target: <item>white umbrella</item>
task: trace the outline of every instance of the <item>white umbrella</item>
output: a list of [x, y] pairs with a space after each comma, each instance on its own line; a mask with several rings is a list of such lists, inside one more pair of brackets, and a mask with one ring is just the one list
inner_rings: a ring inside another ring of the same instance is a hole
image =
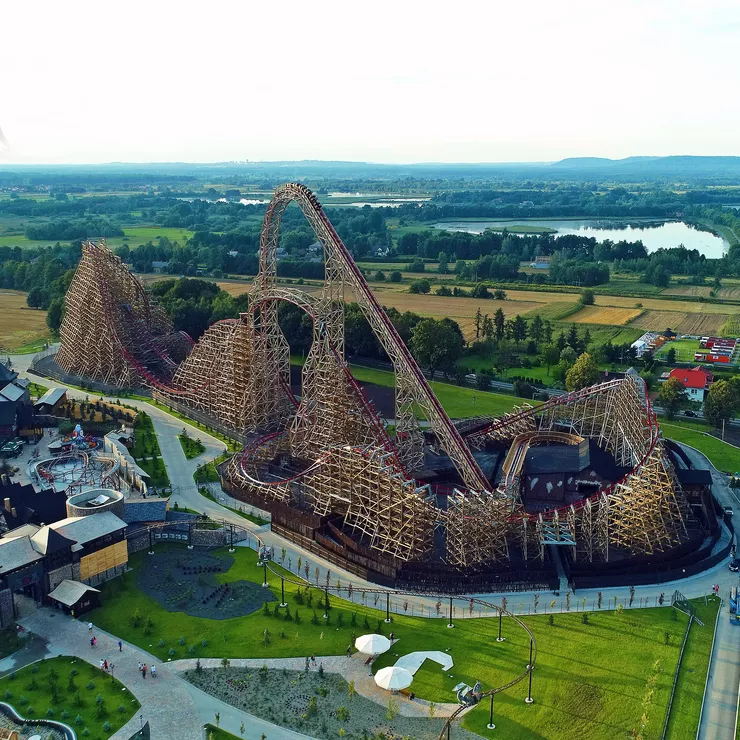
[[371, 655], [383, 653], [389, 650], [391, 646], [390, 640], [383, 635], [373, 634], [367, 634], [357, 638], [355, 642], [355, 648], [361, 653]]
[[375, 675], [375, 681], [377, 685], [384, 689], [397, 690], [406, 688], [411, 685], [413, 678], [413, 674], [404, 668], [395, 666], [391, 666], [379, 670]]

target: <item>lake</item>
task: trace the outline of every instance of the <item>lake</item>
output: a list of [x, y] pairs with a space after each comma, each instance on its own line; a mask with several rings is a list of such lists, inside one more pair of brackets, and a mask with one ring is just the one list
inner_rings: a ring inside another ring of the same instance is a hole
[[601, 241], [607, 239], [614, 241], [642, 241], [649, 253], [662, 248], [678, 247], [681, 243], [688, 249], [696, 249], [708, 258], [721, 258], [730, 245], [724, 239], [680, 221], [673, 221], [656, 224], [652, 222], [641, 227], [637, 222], [625, 226], [623, 222], [615, 222], [612, 226], [608, 220], [575, 219], [571, 220], [521, 219], [519, 220], [492, 220], [447, 222], [434, 224], [433, 228], [479, 234], [488, 228], [500, 229], [505, 227], [520, 226], [530, 226], [543, 227], [556, 230], [554, 238], [564, 235], [575, 235], [595, 238]]

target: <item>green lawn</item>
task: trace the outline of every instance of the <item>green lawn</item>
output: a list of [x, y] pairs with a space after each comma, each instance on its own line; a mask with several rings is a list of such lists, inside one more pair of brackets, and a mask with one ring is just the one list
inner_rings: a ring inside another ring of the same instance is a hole
[[29, 383], [29, 393], [32, 398], [39, 398], [48, 391], [48, 387], [34, 382]]
[[[64, 722], [74, 728], [78, 736], [88, 736], [93, 740], [103, 740], [110, 737], [132, 717], [140, 706], [138, 701], [121, 683], [99, 669], [76, 657], [62, 656], [35, 663], [7, 676], [0, 680], [0, 691], [4, 696], [4, 700], [11, 704], [26, 718], [49, 718]], [[55, 702], [52, 690], [54, 683], [57, 689]]]
[[[517, 404], [521, 404], [523, 399], [512, 396], [487, 392], [437, 381], [431, 381], [430, 385], [440, 402], [451, 418], [464, 418], [481, 415], [498, 415], [508, 412]], [[380, 370], [354, 365], [351, 366], [353, 376], [359, 381], [390, 387], [394, 386], [394, 375], [389, 371]]]
[[699, 450], [706, 455], [717, 469], [730, 474], [740, 470], [740, 450], [701, 430], [708, 428], [697, 423], [685, 422], [678, 423], [665, 421], [660, 418], [659, 423], [665, 437], [691, 446]]
[[684, 339], [680, 340], [675, 340], [665, 343], [656, 353], [656, 357], [664, 358], [670, 349], [674, 349], [676, 353], [676, 360], [680, 362], [693, 362], [694, 358], [694, 353], [700, 349], [698, 340]]
[[720, 599], [709, 598], [705, 606], [703, 599], [698, 599], [693, 602], [696, 610], [696, 616], [704, 623], [703, 627], [696, 622], [693, 623], [686, 643], [666, 736], [672, 740], [695, 740], [708, 669], [717, 613], [720, 608]]
[[239, 740], [236, 736], [210, 723], [205, 725], [206, 735], [206, 740]]
[[132, 455], [137, 461], [141, 458], [154, 456], [159, 457], [161, 453], [154, 427], [150, 416], [144, 412], [138, 411], [135, 425], [135, 442], [130, 451]]
[[145, 226], [137, 226], [133, 227], [124, 227], [124, 237], [112, 237], [107, 239], [106, 243], [109, 248], [115, 248], [126, 244], [130, 247], [133, 248], [150, 241], [157, 244], [157, 237], [164, 237], [172, 241], [178, 241], [181, 245], [184, 244], [185, 240], [191, 238], [194, 232], [186, 229], [173, 227]]
[[177, 435], [185, 455], [188, 460], [193, 459], [201, 454], [205, 451], [205, 447], [199, 439], [193, 439], [186, 435], [181, 434], [182, 435]]
[[137, 465], [147, 472], [149, 476], [147, 483], [149, 486], [153, 486], [157, 488], [166, 488], [170, 486], [170, 480], [161, 456], [153, 459], [143, 459], [137, 460]]
[[[527, 635], [507, 619], [504, 624], [505, 643], [496, 643], [497, 618], [464, 619], [458, 612], [455, 629], [447, 629], [447, 618], [431, 619], [397, 615], [391, 626], [379, 621], [385, 613], [332, 598], [329, 623], [322, 619], [321, 592], [315, 588], [313, 607], [297, 602], [296, 588], [286, 583], [286, 595], [292, 617], [299, 611], [300, 624], [260, 611], [239, 619], [209, 620], [168, 612], [135, 588], [135, 576], [145, 553], [135, 553], [130, 560], [133, 571], [104, 585], [103, 606], [90, 617], [97, 625], [153, 652], [160, 660], [187, 657], [277, 657], [343, 654], [353, 637], [376, 628], [394, 632], [399, 641], [394, 650], [378, 658], [375, 669], [394, 662], [397, 655], [421, 649], [448, 650], [456, 665], [444, 674], [432, 664], [424, 665], [411, 687], [419, 697], [437, 701], [454, 701], [452, 687], [459, 682], [481, 681], [485, 689], [502, 684], [525, 669], [529, 646]], [[660, 736], [687, 617], [667, 607], [619, 612], [605, 609], [590, 614], [586, 625], [578, 613], [555, 614], [553, 627], [544, 614], [524, 618], [537, 638], [538, 656], [533, 681], [534, 706], [525, 705], [526, 681], [500, 695], [496, 703], [496, 721], [502, 736], [563, 740], [581, 736], [594, 740], [631, 736], [632, 729], [639, 726], [644, 697], [654, 682], [654, 692], [648, 710], [648, 739]], [[693, 634], [686, 653], [681, 687], [686, 695], [677, 709], [688, 725], [690, 716], [699, 717], [695, 704], [705, 668], [714, 620], [706, 613], [704, 632]], [[222, 582], [244, 579], [261, 584], [263, 571], [256, 565], [256, 553], [237, 547], [234, 567], [217, 577]], [[464, 726], [485, 736], [489, 702], [485, 702], [466, 716]], [[131, 617], [136, 610], [154, 623], [151, 635], [132, 625]], [[280, 599], [280, 582], [270, 574], [270, 589]], [[268, 629], [272, 639], [265, 645], [261, 636]], [[315, 609], [318, 625], [310, 623]]]

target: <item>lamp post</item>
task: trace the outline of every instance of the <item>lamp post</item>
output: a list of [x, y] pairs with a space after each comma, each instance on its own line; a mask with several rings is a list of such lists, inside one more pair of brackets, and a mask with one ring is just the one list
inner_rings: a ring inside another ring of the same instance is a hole
[[449, 599], [449, 618], [447, 627], [450, 628], [454, 628], [453, 619], [453, 606], [452, 602], [453, 600], [451, 596]]
[[495, 729], [495, 725], [493, 721], [494, 715], [494, 693], [491, 693], [490, 698], [490, 707], [489, 722], [487, 726], [487, 729], [491, 730]]
[[499, 613], [499, 626], [498, 633], [497, 642], [501, 642], [505, 641], [505, 639], [502, 635], [502, 621], [503, 613], [501, 610]]
[[266, 560], [262, 562], [264, 573], [263, 587], [268, 587], [267, 572]]
[[328, 588], [326, 588], [325, 591], [325, 612], [323, 616], [324, 619], [329, 619], [329, 595]]
[[531, 695], [532, 693], [532, 674], [534, 666], [533, 665], [533, 640], [531, 637], [530, 642], [530, 656], [529, 663], [527, 667], [529, 672], [528, 689], [528, 695], [525, 699], [526, 704], [532, 704], [534, 700]]
[[386, 617], [384, 621], [389, 624], [392, 621], [390, 615], [390, 592], [386, 592]]
[[280, 607], [283, 608], [287, 606], [287, 603], [285, 597], [285, 581], [283, 576], [281, 576], [281, 602]]

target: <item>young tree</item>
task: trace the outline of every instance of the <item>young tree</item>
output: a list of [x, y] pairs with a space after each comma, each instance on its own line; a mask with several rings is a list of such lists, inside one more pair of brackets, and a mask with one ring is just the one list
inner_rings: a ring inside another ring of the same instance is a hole
[[569, 344], [563, 331], [558, 334], [556, 341], [556, 345], [560, 351], [561, 351]]
[[589, 288], [584, 288], [580, 296], [579, 301], [583, 306], [589, 305], [593, 305], [595, 302], [595, 295], [593, 289]]
[[480, 307], [478, 307], [474, 318], [475, 334], [475, 338], [478, 339], [480, 338], [482, 331], [483, 320], [482, 313]]
[[657, 396], [657, 404], [664, 409], [666, 415], [669, 419], [673, 418], [679, 409], [687, 403], [688, 399], [683, 385], [679, 378], [671, 377], [662, 384]]
[[423, 294], [427, 294], [430, 292], [431, 286], [430, 282], [425, 279], [420, 279], [422, 280], [417, 280], [411, 283], [409, 287], [409, 293]]
[[506, 300], [506, 292], [502, 289], [499, 288], [494, 290], [493, 295], [494, 299], [499, 300]]
[[549, 373], [551, 367], [555, 365], [559, 362], [561, 353], [557, 346], [551, 344], [545, 347], [542, 352], [542, 360], [545, 364]]
[[380, 270], [379, 270], [375, 272], [374, 276], [374, 280], [379, 282], [383, 282], [386, 280], [386, 276], [384, 272]]
[[449, 272], [448, 263], [448, 256], [444, 251], [440, 251], [438, 257], [438, 263], [439, 261], [438, 269], [439, 274], [446, 274]]
[[398, 283], [402, 282], [402, 274], [399, 270], [395, 270], [390, 273], [388, 280], [393, 283]]
[[503, 310], [500, 308], [496, 310], [494, 316], [493, 321], [495, 328], [495, 336], [496, 340], [500, 342], [504, 338], [505, 328], [505, 316]]
[[666, 354], [666, 360], [667, 364], [672, 365], [676, 363], [676, 352], [675, 348], [671, 347]]
[[482, 324], [482, 333], [484, 337], [488, 340], [492, 339], [495, 333], [495, 329], [494, 322], [490, 318], [488, 314], [485, 314]]
[[512, 335], [517, 344], [518, 345], [527, 337], [527, 324], [526, 320], [517, 314], [513, 320], [512, 325]]
[[552, 324], [549, 320], [545, 320], [544, 325], [544, 342], [547, 344], [552, 344], [553, 333], [553, 329]]
[[576, 361], [574, 365], [566, 372], [566, 387], [568, 391], [578, 390], [594, 384], [599, 379], [599, 369], [591, 355], [587, 353], [583, 353]]
[[567, 344], [573, 348], [573, 349], [577, 350], [579, 346], [579, 338], [577, 328], [575, 324], [572, 324], [568, 332], [567, 337]]
[[544, 330], [544, 324], [541, 317], [538, 313], [532, 321], [529, 328], [529, 333], [533, 340], [538, 344], [542, 341]]
[[574, 365], [578, 357], [577, 353], [572, 347], [568, 345], [561, 351], [559, 355], [559, 359], [566, 367], [568, 369]]

